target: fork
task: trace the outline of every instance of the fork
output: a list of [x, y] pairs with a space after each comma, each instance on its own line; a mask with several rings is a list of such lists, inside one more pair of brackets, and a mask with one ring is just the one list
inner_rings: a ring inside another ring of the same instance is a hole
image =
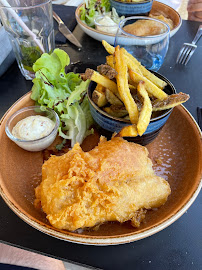
[[177, 63], [185, 65], [188, 63], [191, 57], [195, 51], [197, 47], [196, 45], [195, 45], [201, 36], [202, 34], [202, 25], [200, 25], [196, 34], [192, 42], [193, 43], [184, 43], [181, 49], [178, 54], [176, 62]]

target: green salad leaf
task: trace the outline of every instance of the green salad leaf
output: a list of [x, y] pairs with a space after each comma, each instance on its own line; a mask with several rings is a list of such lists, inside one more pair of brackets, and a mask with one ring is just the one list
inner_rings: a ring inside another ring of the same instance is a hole
[[109, 12], [111, 9], [111, 5], [109, 1], [110, 0], [101, 0], [101, 5], [105, 10], [105, 12]]
[[63, 50], [55, 49], [53, 53], [49, 55], [50, 54], [45, 53], [37, 60], [33, 66], [33, 69], [35, 73], [35, 77], [33, 80], [33, 84], [31, 98], [37, 102], [35, 103], [43, 108], [53, 108], [58, 114], [61, 121], [59, 129], [59, 134], [62, 138], [71, 140], [71, 146], [73, 147], [76, 142], [82, 143], [83, 139], [90, 133], [89, 129], [93, 122], [86, 93], [90, 80], [84, 81], [81, 79], [79, 74], [74, 74], [73, 72], [65, 73], [65, 68], [70, 62], [69, 56]]
[[85, 0], [84, 3], [84, 4], [80, 9], [80, 19], [89, 26], [91, 27], [95, 27], [94, 22], [94, 20], [96, 16], [108, 13], [111, 9], [111, 5], [109, 0]]

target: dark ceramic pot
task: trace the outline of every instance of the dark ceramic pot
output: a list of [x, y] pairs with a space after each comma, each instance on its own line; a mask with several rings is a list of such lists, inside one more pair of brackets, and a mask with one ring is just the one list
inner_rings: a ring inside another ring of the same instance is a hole
[[[105, 136], [110, 137], [114, 132], [118, 133], [124, 126], [126, 126], [130, 125], [130, 122], [126, 120], [119, 118], [114, 117], [109, 115], [96, 105], [92, 100], [92, 93], [96, 86], [96, 82], [91, 82], [88, 89], [88, 93], [87, 91], [90, 106], [90, 110], [93, 118], [100, 128], [103, 129], [104, 133]], [[153, 115], [148, 126], [146, 131], [145, 132], [142, 136], [132, 137], [124, 137], [129, 141], [130, 141], [141, 144], [142, 145], [146, 145], [153, 141], [155, 139], [166, 122], [171, 114], [172, 108], [171, 109], [160, 111], [157, 116]], [[175, 87], [173, 85], [169, 80], [160, 74], [156, 72], [151, 72], [153, 73], [158, 77], [163, 80], [167, 82], [167, 86], [163, 90], [169, 95], [176, 93]]]

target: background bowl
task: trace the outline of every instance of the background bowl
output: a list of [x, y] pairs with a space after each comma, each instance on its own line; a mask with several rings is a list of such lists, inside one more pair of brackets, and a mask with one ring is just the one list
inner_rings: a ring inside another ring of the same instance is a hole
[[[91, 82], [87, 91], [90, 106], [90, 110], [94, 120], [103, 131], [105, 136], [110, 137], [114, 132], [118, 133], [123, 127], [131, 124], [129, 121], [111, 116], [104, 111], [95, 104], [92, 99], [92, 93], [96, 86], [96, 82]], [[132, 137], [123, 137], [126, 139], [133, 142], [138, 143], [142, 145], [146, 145], [150, 143], [155, 139], [166, 122], [171, 114], [172, 108], [171, 109], [160, 111], [157, 116], [153, 116], [145, 132], [142, 136]], [[172, 83], [166, 78], [160, 74], [156, 72], [152, 72], [158, 77], [163, 80], [167, 82], [167, 86], [163, 90], [169, 95], [176, 93], [176, 90]]]
[[[178, 12], [169, 6], [157, 1], [154, 1], [152, 6], [151, 13], [151, 14], [156, 15], [162, 14], [165, 16], [170, 18], [174, 23], [174, 28], [170, 33], [170, 37], [172, 37], [179, 29], [182, 23], [182, 21], [181, 17]], [[88, 26], [80, 19], [80, 8], [84, 5], [82, 4], [77, 7], [75, 14], [76, 19], [78, 24], [85, 33], [96, 40], [100, 41], [104, 40], [111, 44], [112, 45], [114, 45], [115, 38], [115, 34], [105, 33]]]
[[[11, 115], [6, 123], [5, 130], [8, 137], [19, 146], [25, 150], [30, 151], [40, 151], [44, 149], [45, 149], [52, 144], [56, 137], [58, 130], [58, 129], [60, 122], [59, 118], [56, 112], [48, 107], [46, 111], [42, 111], [39, 106], [30, 106], [21, 109], [15, 112], [15, 113]], [[39, 139], [31, 140], [24, 140], [17, 138], [12, 134], [12, 130], [15, 125], [20, 121], [25, 118], [31, 116], [36, 116], [34, 115], [39, 115], [44, 116], [52, 120], [55, 124], [54, 128], [53, 128], [49, 134]]]
[[148, 15], [152, 7], [153, 0], [146, 0], [139, 2], [123, 2], [119, 0], [110, 0], [110, 2], [111, 6], [115, 8], [117, 12], [120, 16], [125, 15], [123, 16], [140, 15]]

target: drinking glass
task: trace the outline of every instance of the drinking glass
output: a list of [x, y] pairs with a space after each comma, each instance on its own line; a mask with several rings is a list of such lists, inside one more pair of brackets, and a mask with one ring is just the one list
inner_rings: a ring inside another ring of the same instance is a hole
[[30, 80], [34, 78], [34, 73], [32, 67], [35, 61], [45, 52], [49, 53], [53, 51], [55, 46], [54, 31], [53, 25], [52, 8], [52, 4], [51, 0], [0, 0], [0, 14], [4, 27], [7, 32], [13, 48], [19, 68], [20, 68], [21, 72], [26, 79]]
[[[165, 23], [159, 20], [153, 18], [147, 17], [134, 16], [132, 17], [128, 17], [120, 21], [118, 30], [117, 31], [115, 39], [115, 46], [120, 45], [120, 47], [123, 47], [139, 61], [144, 66], [149, 70], [158, 71], [163, 63], [165, 57], [169, 46], [170, 30], [169, 26]], [[158, 23], [161, 30], [160, 34], [151, 35], [143, 36], [137, 36], [124, 31], [124, 26], [134, 23], [139, 20], [148, 20], [147, 26], [150, 25], [150, 22], [154, 21]]]

